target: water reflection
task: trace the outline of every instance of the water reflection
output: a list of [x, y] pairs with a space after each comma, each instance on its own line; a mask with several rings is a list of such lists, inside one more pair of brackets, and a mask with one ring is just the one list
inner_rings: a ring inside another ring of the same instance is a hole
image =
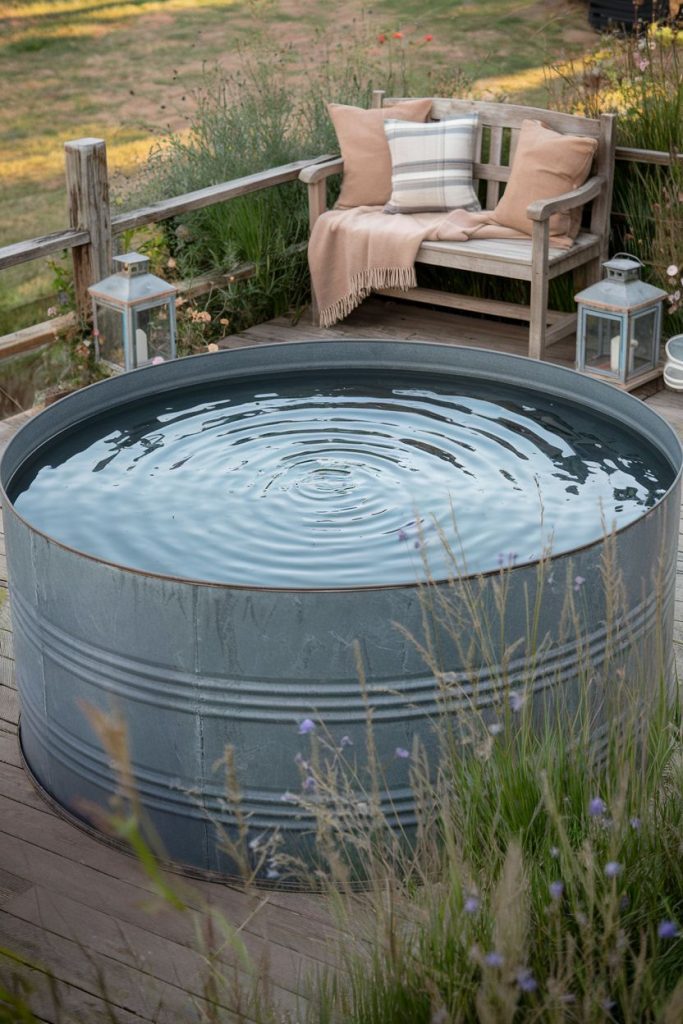
[[605, 525], [625, 525], [658, 501], [673, 480], [671, 468], [648, 443], [599, 414], [529, 390], [445, 377], [409, 377], [350, 374], [344, 381], [329, 377], [260, 381], [257, 394], [244, 383], [181, 391], [102, 417], [52, 445], [15, 485], [14, 500], [18, 511], [38, 527], [66, 543], [112, 561], [155, 572], [249, 585], [326, 587], [408, 582], [423, 574], [425, 555], [434, 576], [445, 575], [452, 569], [442, 537], [464, 552], [470, 572], [497, 568], [501, 552], [519, 551], [522, 559], [538, 557], [551, 539], [556, 553], [601, 537]]

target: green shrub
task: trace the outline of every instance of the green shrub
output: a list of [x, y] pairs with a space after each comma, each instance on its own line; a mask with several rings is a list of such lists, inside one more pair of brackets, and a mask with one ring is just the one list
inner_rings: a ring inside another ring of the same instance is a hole
[[[311, 47], [307, 66], [301, 67], [301, 54], [297, 55], [296, 72], [288, 51], [244, 52], [240, 73], [227, 74], [217, 69], [207, 72], [203, 85], [196, 93], [188, 134], [171, 134], [150, 155], [144, 192], [132, 198], [149, 201], [190, 191], [298, 160], [338, 153], [337, 140], [325, 106], [328, 101], [368, 107], [374, 87], [405, 95], [433, 90], [429, 68], [413, 69], [421, 47], [391, 47], [390, 42], [373, 57], [360, 36], [352, 36], [331, 48], [321, 38]], [[213, 294], [214, 323], [227, 318], [235, 331], [289, 312], [297, 313], [311, 298], [307, 264], [308, 213], [306, 188], [295, 182], [186, 215], [164, 225], [168, 249], [182, 279], [216, 268], [227, 271], [247, 261], [255, 264], [254, 276]], [[329, 198], [334, 199], [340, 182], [332, 180]]]
[[[662, 152], [673, 155], [683, 153], [683, 34], [672, 25], [652, 24], [643, 35], [605, 36], [594, 54], [562, 71], [553, 90], [555, 105], [591, 116], [604, 112], [617, 112], [617, 141], [619, 145]], [[626, 250], [639, 257], [646, 265], [644, 276], [654, 284], [666, 290], [669, 297], [665, 305], [664, 338], [683, 331], [683, 162], [674, 160], [670, 166], [617, 161], [614, 181], [612, 251]]]
[[[292, 82], [289, 66], [283, 54], [245, 55], [241, 73], [229, 76], [219, 70], [209, 71], [198, 93], [188, 135], [171, 134], [150, 156], [146, 194], [155, 197], [175, 195], [295, 161], [337, 151], [336, 139], [324, 106], [324, 99], [367, 105], [373, 83], [360, 80], [357, 69], [346, 66], [346, 73], [333, 72], [331, 64], [322, 64], [304, 84]], [[255, 276], [214, 296], [235, 331], [302, 307], [308, 301], [309, 289], [305, 249], [308, 225], [306, 188], [295, 182], [189, 214], [165, 224], [168, 247], [181, 277], [187, 278], [211, 269], [229, 270], [245, 262], [255, 263]]]

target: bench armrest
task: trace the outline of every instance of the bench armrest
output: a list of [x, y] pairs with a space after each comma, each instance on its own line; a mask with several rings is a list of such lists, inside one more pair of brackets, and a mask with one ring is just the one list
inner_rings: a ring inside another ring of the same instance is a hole
[[328, 177], [343, 170], [343, 160], [339, 157], [332, 157], [325, 155], [303, 168], [299, 175], [299, 180], [307, 185], [309, 213], [309, 228], [311, 232], [318, 219], [327, 210], [327, 196], [326, 181]]
[[343, 162], [341, 157], [337, 157], [323, 156], [317, 161], [305, 167], [299, 174], [299, 180], [305, 184], [314, 184], [336, 173], [340, 173], [343, 168]]
[[574, 190], [550, 199], [538, 200], [530, 204], [526, 211], [527, 217], [533, 221], [545, 221], [553, 214], [557, 212], [563, 212], [580, 206], [599, 195], [606, 184], [606, 178], [602, 175], [596, 175]]

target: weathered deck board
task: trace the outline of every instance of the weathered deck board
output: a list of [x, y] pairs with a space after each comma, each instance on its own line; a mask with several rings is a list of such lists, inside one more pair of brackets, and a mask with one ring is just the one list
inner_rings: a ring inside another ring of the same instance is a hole
[[[248, 894], [232, 886], [170, 877], [173, 885], [180, 886], [191, 910], [181, 915], [161, 906], [149, 879], [134, 859], [80, 829], [54, 811], [34, 789], [22, 765], [17, 738], [18, 702], [15, 688], [12, 637], [8, 601], [0, 607], [0, 942], [51, 971], [59, 982], [62, 1022], [97, 1024], [112, 1019], [102, 998], [101, 977], [106, 976], [109, 994], [119, 1024], [154, 1021], [182, 1024], [200, 1019], [199, 1011], [185, 991], [200, 999], [202, 962], [196, 948], [194, 916], [204, 901], [212, 903], [241, 934], [256, 968], [266, 963], [273, 991], [283, 1007], [294, 1008], [306, 974], [333, 962], [335, 930], [319, 897], [285, 893]], [[326, 330], [281, 318], [224, 340], [224, 348], [339, 337], [392, 338], [491, 347], [491, 322], [373, 298], [334, 329]], [[29, 973], [34, 987], [34, 1006], [40, 1018], [50, 1024], [58, 1020], [47, 976], [38, 969]], [[683, 397], [661, 390], [647, 399], [683, 435]], [[499, 325], [494, 344], [501, 351], [526, 353], [527, 333], [523, 325]], [[683, 522], [678, 566], [675, 638], [679, 671], [683, 671]], [[0, 423], [0, 451], [30, 414], [24, 413]], [[565, 343], [550, 350], [554, 360], [564, 365], [573, 364], [573, 344]], [[4, 538], [0, 530], [0, 586], [6, 585]], [[237, 1007], [235, 993], [226, 991], [220, 998], [234, 1014]], [[9, 978], [12, 968], [0, 961], [0, 978]], [[236, 962], [228, 949], [225, 962]]]

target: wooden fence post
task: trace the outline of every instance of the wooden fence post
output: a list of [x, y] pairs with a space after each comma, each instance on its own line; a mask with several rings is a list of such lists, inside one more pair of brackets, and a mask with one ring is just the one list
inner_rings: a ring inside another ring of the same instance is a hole
[[112, 238], [110, 205], [105, 141], [94, 138], [85, 138], [65, 143], [66, 178], [69, 222], [71, 228], [88, 230], [90, 237], [89, 243], [72, 248], [77, 314], [84, 319], [90, 318], [91, 302], [87, 289], [90, 285], [112, 273]]

